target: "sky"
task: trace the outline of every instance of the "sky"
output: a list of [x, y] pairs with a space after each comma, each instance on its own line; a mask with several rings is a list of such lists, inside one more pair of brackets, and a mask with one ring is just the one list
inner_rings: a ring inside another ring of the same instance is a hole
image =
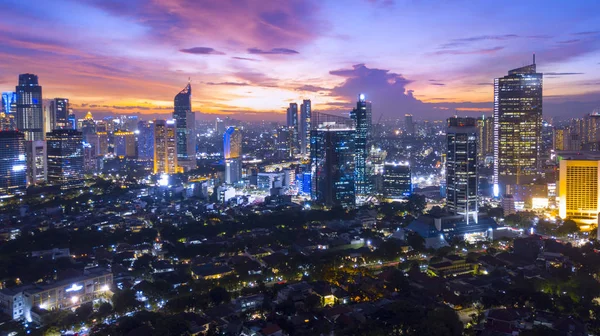
[[581, 116], [600, 106], [600, 2], [585, 0], [505, 1], [348, 0], [3, 0], [0, 23], [0, 91], [13, 91], [20, 72], [38, 74], [45, 98], [69, 97], [76, 113], [134, 113], [167, 115], [173, 111], [173, 97], [191, 80], [194, 107], [198, 119], [222, 116], [255, 120], [282, 120], [287, 104], [311, 98], [314, 110], [342, 113], [351, 109], [360, 92], [372, 101], [374, 118], [393, 119], [412, 113], [415, 119], [439, 119], [453, 114], [470, 115], [490, 113], [493, 96], [493, 78], [506, 75], [509, 70], [531, 63], [534, 52], [539, 72], [544, 72], [544, 116]]

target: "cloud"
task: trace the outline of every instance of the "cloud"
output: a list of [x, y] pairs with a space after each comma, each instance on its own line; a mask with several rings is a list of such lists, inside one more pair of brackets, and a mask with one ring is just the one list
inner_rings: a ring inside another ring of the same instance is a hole
[[505, 40], [518, 38], [521, 36], [514, 34], [505, 34], [503, 35], [483, 35], [464, 38], [454, 39], [450, 40], [450, 42], [441, 45], [440, 48], [442, 49], [455, 48], [453, 47], [463, 46], [473, 42], [486, 41], [503, 41]]
[[498, 46], [496, 47], [483, 49], [469, 50], [441, 50], [434, 53], [437, 55], [478, 55], [493, 54], [499, 51], [504, 49], [504, 47], [502, 46]]
[[318, 86], [310, 85], [305, 85], [295, 88], [296, 91], [305, 91], [314, 92], [325, 91], [329, 91], [330, 89]]
[[581, 32], [577, 32], [570, 34], [573, 35], [578, 36], [593, 35], [600, 34], [600, 31], [585, 31]]
[[242, 71], [232, 74], [237, 78], [247, 82], [254, 86], [271, 87], [278, 87], [278, 83], [277, 79], [268, 76], [264, 74], [259, 72], [249, 71]]
[[447, 85], [443, 83], [434, 82], [432, 83], [430, 84], [432, 85], [439, 86], [443, 86]]
[[192, 47], [194, 48], [180, 49], [180, 52], [199, 55], [225, 55], [225, 53], [221, 52], [209, 47]]
[[556, 43], [563, 44], [567, 44], [576, 43], [582, 41], [579, 39], [573, 39], [569, 40], [559, 41]]
[[279, 55], [288, 55], [299, 54], [299, 52], [298, 51], [286, 48], [275, 48], [268, 50], [264, 50], [257, 48], [250, 48], [246, 50], [251, 54], [272, 55], [276, 54]]
[[576, 72], [547, 72], [543, 74], [549, 76], [562, 76], [577, 75], [581, 75], [586, 73]]
[[259, 61], [261, 60], [251, 58], [241, 57], [232, 57], [232, 59], [247, 61], [261, 62]]
[[250, 86], [250, 84], [249, 83], [241, 82], [206, 82], [207, 85], [216, 86]]
[[483, 86], [490, 86], [494, 84], [490, 82], [491, 83], [487, 83], [483, 82], [481, 83], [477, 83], [474, 85]]

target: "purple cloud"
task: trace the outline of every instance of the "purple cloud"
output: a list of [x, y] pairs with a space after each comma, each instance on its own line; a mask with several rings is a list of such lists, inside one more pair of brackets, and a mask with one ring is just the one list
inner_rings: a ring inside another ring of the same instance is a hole
[[581, 41], [580, 39], [573, 39], [569, 40], [559, 41], [556, 43], [563, 44], [568, 44], [575, 43]]
[[216, 86], [250, 86], [250, 84], [249, 83], [241, 82], [206, 82], [207, 85]]
[[305, 85], [295, 88], [296, 91], [305, 91], [314, 92], [325, 91], [329, 91], [330, 89], [322, 87], [311, 85]]
[[502, 46], [497, 46], [497, 47], [481, 49], [471, 50], [441, 50], [434, 53], [437, 55], [478, 55], [493, 54], [499, 51], [504, 49], [504, 47]]
[[225, 53], [221, 52], [209, 47], [192, 47], [194, 48], [180, 49], [180, 52], [191, 54], [200, 55], [225, 55]]
[[273, 55], [288, 55], [299, 54], [299, 52], [298, 51], [286, 48], [275, 48], [268, 50], [264, 50], [257, 48], [250, 48], [246, 50], [251, 54]]
[[543, 74], [549, 76], [562, 76], [577, 75], [581, 75], [585, 73], [579, 72], [547, 72]]
[[251, 58], [241, 57], [232, 57], [232, 59], [247, 61], [261, 62], [259, 61], [261, 60]]

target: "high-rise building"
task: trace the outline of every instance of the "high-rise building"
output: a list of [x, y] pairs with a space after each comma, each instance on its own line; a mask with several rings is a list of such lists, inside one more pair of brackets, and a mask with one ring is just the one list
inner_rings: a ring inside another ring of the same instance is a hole
[[25, 145], [24, 135], [22, 132], [11, 130], [0, 131], [0, 194], [12, 194], [26, 188], [26, 168]]
[[411, 168], [408, 162], [387, 162], [384, 164], [383, 179], [383, 193], [386, 198], [391, 199], [400, 199], [409, 196], [412, 192]]
[[290, 128], [286, 126], [282, 126], [277, 129], [277, 133], [276, 146], [277, 153], [276, 155], [278, 159], [290, 159], [293, 155], [293, 144], [292, 142], [293, 132]]
[[508, 184], [515, 185], [530, 183], [538, 173], [541, 142], [542, 114], [542, 95], [543, 73], [536, 73], [535, 55], [532, 64], [509, 71], [507, 76], [495, 79], [494, 86], [494, 196], [498, 196], [503, 188]]
[[19, 82], [16, 88], [17, 97], [16, 114], [16, 125], [18, 130], [24, 132], [26, 141], [31, 141], [44, 140], [44, 135], [42, 97], [42, 87], [39, 85], [37, 76], [32, 74], [21, 74], [19, 77]]
[[115, 146], [115, 153], [114, 151], [115, 156], [129, 158], [133, 158], [137, 157], [136, 152], [136, 141], [134, 132], [130, 131], [115, 131], [113, 134]]
[[493, 118], [489, 118], [484, 115], [477, 119], [478, 135], [478, 158], [480, 163], [483, 163], [487, 155], [493, 155], [494, 151], [493, 122]]
[[596, 152], [587, 152], [575, 151], [573, 152], [559, 152], [559, 182], [558, 187], [559, 209], [559, 216], [564, 219], [570, 218], [580, 225], [595, 225], [598, 221], [598, 214], [600, 211], [600, 155]]
[[188, 83], [188, 85], [174, 97], [174, 109], [173, 118], [176, 122], [177, 136], [177, 163], [185, 172], [196, 168], [196, 148], [195, 125], [195, 117], [192, 111], [191, 96], [192, 95], [191, 84]]
[[313, 118], [311, 136], [311, 199], [315, 203], [330, 207], [339, 205], [345, 207], [354, 207], [356, 202], [355, 180], [355, 149], [356, 129], [351, 119], [319, 113], [314, 113]]
[[74, 129], [69, 120], [69, 100], [65, 98], [55, 98], [50, 101], [49, 108], [50, 123], [50, 127], [49, 131], [57, 129], [65, 129], [67, 128]]
[[217, 117], [215, 121], [215, 132], [217, 136], [221, 136], [225, 131], [225, 124], [223, 119]]
[[405, 131], [407, 135], [411, 136], [415, 135], [415, 126], [413, 120], [413, 115], [411, 114], [405, 114], [404, 125]]
[[83, 145], [83, 137], [81, 132], [70, 129], [59, 129], [46, 133], [47, 143], [47, 167], [48, 183], [54, 185], [59, 185], [63, 189], [80, 186], [83, 185], [84, 160]]
[[568, 137], [568, 130], [566, 129], [556, 129], [556, 127], [553, 131], [553, 148], [555, 151], [562, 150], [560, 151], [567, 149], [565, 145], [566, 137], [567, 135]]
[[448, 211], [452, 214], [463, 216], [468, 225], [472, 218], [476, 223], [478, 216], [478, 169], [477, 140], [478, 132], [476, 119], [469, 117], [452, 117], [447, 120], [447, 125], [446, 180], [446, 198]]
[[33, 185], [48, 181], [47, 180], [47, 142], [42, 140], [37, 141], [25, 141], [27, 180], [28, 185]]
[[310, 154], [310, 138], [311, 120], [312, 108], [311, 104], [311, 100], [303, 100], [303, 103], [301, 104], [300, 123], [299, 122], [300, 130], [300, 151], [302, 155]]
[[225, 182], [228, 184], [234, 184], [242, 179], [242, 135], [241, 130], [236, 127], [228, 127], [223, 136], [224, 142], [225, 175]]
[[369, 153], [368, 143], [370, 139], [372, 122], [371, 104], [365, 100], [365, 94], [360, 94], [359, 97], [356, 108], [353, 109], [350, 115], [353, 121], [356, 132], [355, 134], [356, 138], [354, 144], [356, 153], [355, 158], [355, 181], [356, 193], [360, 195], [366, 195], [370, 189], [369, 184], [369, 178], [367, 174], [367, 160]]
[[16, 121], [15, 117], [16, 115], [16, 103], [17, 99], [16, 92], [2, 92], [2, 99], [0, 108], [0, 130], [16, 130]]
[[137, 140], [137, 149], [138, 159], [143, 160], [154, 160], [154, 121], [140, 121], [138, 124], [138, 131], [136, 132]]
[[290, 103], [287, 112], [287, 127], [292, 130], [292, 140], [294, 151], [294, 153], [298, 152], [299, 146], [299, 141], [298, 135], [299, 131], [298, 122], [298, 107], [297, 103]]
[[100, 132], [97, 132], [94, 137], [94, 135], [88, 135], [89, 143], [94, 144], [96, 144], [96, 143], [91, 140], [94, 139], [97, 141], [97, 146], [96, 152], [98, 156], [104, 156], [108, 154], [109, 141], [108, 132], [104, 131]]
[[88, 111], [81, 123], [81, 128], [80, 130], [82, 133], [85, 140], [89, 134], [94, 134], [97, 132], [107, 132], [106, 122], [102, 120], [97, 123], [93, 118], [92, 114]]
[[174, 174], [179, 172], [177, 152], [176, 129], [176, 124], [175, 120], [154, 120], [154, 174]]

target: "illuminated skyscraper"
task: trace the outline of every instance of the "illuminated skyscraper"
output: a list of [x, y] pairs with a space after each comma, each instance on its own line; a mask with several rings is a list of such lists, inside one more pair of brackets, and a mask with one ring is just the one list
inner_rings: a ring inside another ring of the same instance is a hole
[[83, 135], [84, 139], [86, 139], [89, 134], [94, 134], [98, 131], [99, 132], [105, 132], [107, 131], [106, 122], [104, 121], [99, 121], [98, 124], [103, 127], [97, 127], [97, 125], [91, 113], [91, 112], [88, 111], [83, 120], [81, 124], [81, 131]]
[[141, 160], [153, 160], [154, 156], [154, 121], [140, 121], [138, 124], [138, 130], [136, 134], [137, 138], [138, 158]]
[[36, 141], [25, 141], [27, 174], [27, 181], [28, 185], [33, 185], [48, 181], [47, 180], [47, 142], [42, 140]]
[[564, 219], [570, 218], [581, 225], [596, 225], [598, 222], [598, 214], [600, 211], [600, 155], [596, 152], [587, 152], [576, 151], [572, 152], [559, 152], [559, 182], [558, 186], [559, 198], [559, 216]]
[[286, 126], [280, 126], [277, 131], [276, 147], [277, 153], [277, 158], [282, 159], [290, 159], [293, 155], [293, 148], [292, 139], [293, 133], [291, 129]]
[[353, 109], [350, 116], [354, 123], [356, 131], [355, 135], [356, 137], [354, 145], [356, 153], [355, 157], [356, 161], [355, 166], [355, 179], [356, 193], [360, 195], [366, 195], [370, 189], [369, 184], [369, 180], [367, 173], [366, 164], [369, 153], [368, 143], [370, 139], [372, 122], [371, 103], [366, 101], [364, 94], [360, 94], [359, 99], [357, 103], [357, 107]]
[[115, 146], [115, 150], [114, 154], [119, 157], [132, 158], [137, 157], [136, 152], [136, 141], [134, 132], [130, 131], [117, 131], [113, 133]]
[[351, 119], [319, 113], [313, 115], [311, 135], [311, 196], [313, 202], [330, 207], [338, 205], [345, 207], [354, 207], [356, 202], [355, 179], [355, 150], [356, 130]]
[[0, 130], [15, 130], [16, 126], [16, 118], [15, 120], [16, 112], [16, 103], [17, 99], [16, 92], [3, 92], [2, 97], [0, 109]]
[[241, 180], [242, 176], [242, 135], [241, 130], [236, 127], [228, 127], [223, 136], [224, 142], [225, 175], [225, 182], [228, 184], [233, 184]]
[[509, 71], [507, 76], [495, 79], [494, 86], [494, 196], [499, 196], [501, 190], [507, 185], [530, 183], [538, 172], [541, 141], [542, 113], [542, 95], [543, 73], [536, 73], [535, 55], [532, 64]]
[[177, 136], [177, 161], [178, 166], [182, 167], [185, 172], [196, 168], [196, 148], [195, 125], [195, 117], [192, 111], [191, 96], [192, 95], [191, 84], [189, 84], [180, 92], [174, 97], [174, 109], [173, 118], [176, 122]]
[[493, 140], [494, 142], [493, 131], [493, 118], [485, 117], [485, 115], [477, 119], [478, 135], [478, 158], [480, 163], [483, 163], [487, 155], [492, 155], [494, 151]]
[[299, 146], [299, 141], [298, 135], [299, 131], [298, 122], [298, 107], [297, 103], [290, 103], [287, 112], [287, 127], [292, 130], [292, 140], [294, 151], [294, 153], [298, 152]]
[[383, 181], [383, 193], [386, 198], [393, 199], [400, 199], [409, 196], [412, 192], [411, 168], [408, 162], [387, 162], [384, 164]]
[[478, 206], [478, 171], [477, 138], [478, 132], [476, 119], [469, 117], [455, 117], [447, 119], [447, 138], [446, 169], [447, 207], [450, 213], [458, 215], [463, 215], [467, 225], [472, 218], [477, 222]]
[[10, 130], [8, 131], [0, 131], [0, 194], [12, 194], [20, 190], [24, 190], [26, 186], [26, 169], [25, 146], [24, 134], [21, 132]]
[[43, 114], [42, 99], [42, 87], [39, 85], [37, 76], [32, 74], [21, 74], [19, 77], [19, 82], [16, 88], [17, 97], [16, 116], [16, 125], [18, 130], [24, 132], [26, 141], [44, 140]]
[[50, 127], [49, 131], [56, 129], [67, 129], [65, 128], [74, 129], [69, 121], [69, 100], [64, 98], [55, 98], [50, 101], [49, 109], [50, 119]]
[[301, 105], [300, 121], [299, 125], [300, 131], [299, 130], [300, 142], [300, 151], [302, 155], [310, 154], [310, 138], [311, 120], [312, 108], [311, 104], [311, 100], [303, 100], [303, 102]]
[[84, 160], [83, 145], [83, 137], [81, 132], [70, 129], [59, 129], [46, 133], [47, 143], [47, 160], [48, 182], [53, 185], [59, 185], [63, 189], [80, 186], [83, 185]]
[[176, 129], [175, 120], [155, 120], [154, 125], [154, 174], [174, 174], [179, 172], [177, 152]]

